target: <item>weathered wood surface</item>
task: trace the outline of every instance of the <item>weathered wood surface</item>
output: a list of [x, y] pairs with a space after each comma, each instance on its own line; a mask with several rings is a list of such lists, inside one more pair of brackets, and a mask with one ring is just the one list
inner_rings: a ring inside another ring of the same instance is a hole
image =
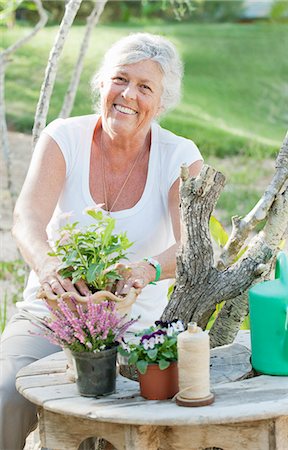
[[273, 420], [237, 424], [188, 426], [175, 427], [171, 426], [143, 425], [138, 426], [124, 425], [91, 421], [68, 416], [61, 420], [61, 416], [43, 409], [40, 414], [40, 432], [44, 438], [43, 445], [56, 450], [77, 450], [81, 442], [86, 438], [97, 435], [111, 443], [118, 450], [213, 450], [287, 450], [288, 434], [288, 418], [280, 418]]
[[146, 401], [139, 394], [138, 383], [119, 376], [117, 380], [117, 392], [111, 396], [98, 399], [79, 397], [75, 383], [66, 383], [64, 371], [62, 377], [57, 374], [34, 376], [19, 376], [17, 380], [17, 387], [24, 396], [37, 405], [44, 406], [46, 410], [58, 412], [65, 415], [73, 415], [79, 417], [114, 423], [123, 423], [145, 425], [194, 425], [212, 423], [216, 424], [231, 423], [254, 420], [258, 420], [288, 415], [288, 377], [279, 377], [261, 376], [237, 382], [215, 385], [213, 389], [216, 398], [214, 404], [201, 408], [201, 415], [198, 408], [181, 408], [171, 401]]
[[288, 450], [288, 377], [260, 376], [244, 380], [232, 382], [231, 379], [242, 378], [244, 372], [250, 371], [250, 341], [249, 332], [243, 332], [238, 335], [238, 343], [211, 351], [211, 371], [212, 389], [215, 394], [215, 403], [209, 406], [198, 408], [179, 407], [172, 401], [146, 401], [139, 394], [139, 386], [137, 382], [118, 376], [116, 394], [97, 399], [78, 396], [76, 385], [68, 380], [66, 370], [66, 359], [63, 352], [49, 356], [21, 370], [17, 377], [17, 388], [28, 399], [39, 406], [39, 423], [42, 446], [56, 450], [77, 450], [81, 442], [92, 435], [108, 440], [119, 450], [205, 450], [213, 448], [229, 450]]
[[[249, 420], [259, 420], [288, 414], [288, 377], [260, 376], [236, 382], [231, 380], [242, 380], [243, 372], [247, 373], [251, 372], [250, 359], [250, 352], [244, 345], [235, 344], [211, 350], [211, 379], [212, 389], [216, 397], [214, 405], [201, 408], [201, 415], [198, 408], [181, 408], [171, 401], [146, 401], [140, 396], [138, 383], [119, 376], [117, 380], [117, 390], [115, 394], [97, 399], [93, 398], [86, 398], [79, 396], [76, 385], [68, 380], [66, 373], [66, 360], [63, 352], [49, 356], [21, 370], [17, 377], [17, 389], [28, 399], [39, 406], [45, 406], [46, 410], [74, 416], [118, 423], [141, 424], [178, 425], [214, 423], [216, 424], [238, 422]], [[249, 347], [249, 333], [243, 333], [240, 340]]]

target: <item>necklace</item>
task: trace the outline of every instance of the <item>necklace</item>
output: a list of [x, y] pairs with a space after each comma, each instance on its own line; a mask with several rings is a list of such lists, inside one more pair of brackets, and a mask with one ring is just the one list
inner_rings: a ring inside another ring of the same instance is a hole
[[107, 212], [109, 216], [115, 206], [121, 195], [137, 163], [140, 159], [140, 156], [145, 154], [146, 146], [144, 143], [143, 149], [140, 150], [137, 155], [119, 191], [110, 208], [108, 206], [107, 188], [106, 185], [106, 174], [104, 160], [105, 154], [104, 156], [104, 151], [102, 143], [102, 134], [101, 136], [100, 143], [101, 153], [101, 157], [102, 177], [104, 196], [104, 201]]

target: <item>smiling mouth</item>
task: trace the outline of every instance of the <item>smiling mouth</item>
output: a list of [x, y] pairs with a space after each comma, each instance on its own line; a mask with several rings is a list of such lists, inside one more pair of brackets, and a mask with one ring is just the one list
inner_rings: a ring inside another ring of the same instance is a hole
[[134, 110], [127, 107], [122, 106], [117, 104], [114, 104], [114, 108], [119, 112], [129, 115], [136, 115], [137, 113], [138, 112]]

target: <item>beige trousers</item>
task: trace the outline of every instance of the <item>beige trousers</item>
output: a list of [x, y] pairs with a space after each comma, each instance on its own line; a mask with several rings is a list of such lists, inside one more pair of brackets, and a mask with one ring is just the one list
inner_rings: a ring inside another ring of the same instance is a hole
[[36, 427], [37, 423], [36, 407], [22, 396], [18, 392], [15, 387], [15, 380], [17, 372], [22, 368], [35, 361], [50, 354], [61, 350], [61, 348], [50, 343], [46, 338], [39, 336], [31, 335], [30, 331], [40, 334], [40, 330], [32, 324], [18, 312], [7, 325], [1, 338], [0, 361], [0, 450], [21, 450], [25, 445], [26, 436]]

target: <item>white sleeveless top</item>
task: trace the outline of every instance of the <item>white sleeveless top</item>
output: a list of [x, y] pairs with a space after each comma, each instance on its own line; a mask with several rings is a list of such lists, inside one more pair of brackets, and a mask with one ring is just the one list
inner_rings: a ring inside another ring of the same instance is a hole
[[[202, 160], [201, 154], [193, 142], [161, 128], [156, 122], [151, 125], [151, 144], [147, 179], [144, 191], [139, 201], [132, 208], [111, 213], [111, 217], [116, 219], [115, 233], [126, 231], [130, 241], [135, 242], [129, 250], [128, 258], [131, 262], [143, 259], [148, 256], [154, 256], [161, 253], [175, 243], [168, 203], [168, 194], [170, 188], [179, 176], [181, 163], [186, 163], [190, 165], [197, 160]], [[63, 213], [72, 212], [71, 220], [85, 226], [93, 223], [93, 218], [82, 213], [85, 208], [96, 205], [91, 195], [89, 187], [89, 175], [91, 146], [93, 134], [99, 115], [95, 114], [65, 119], [57, 119], [48, 125], [44, 131], [54, 139], [62, 151], [66, 164], [66, 178], [64, 186], [51, 220], [47, 228], [48, 239], [53, 242], [57, 235], [57, 230], [66, 223], [67, 219]], [[142, 316], [134, 326], [133, 331], [147, 327], [154, 323], [159, 318], [167, 303], [167, 291], [172, 280], [163, 280], [154, 285], [149, 285], [143, 289], [132, 309], [132, 317]], [[19, 309], [24, 307], [38, 316], [47, 315], [47, 309], [41, 300], [36, 299], [36, 293], [39, 287], [39, 283], [36, 273], [31, 271], [23, 296], [25, 300], [17, 303]]]

